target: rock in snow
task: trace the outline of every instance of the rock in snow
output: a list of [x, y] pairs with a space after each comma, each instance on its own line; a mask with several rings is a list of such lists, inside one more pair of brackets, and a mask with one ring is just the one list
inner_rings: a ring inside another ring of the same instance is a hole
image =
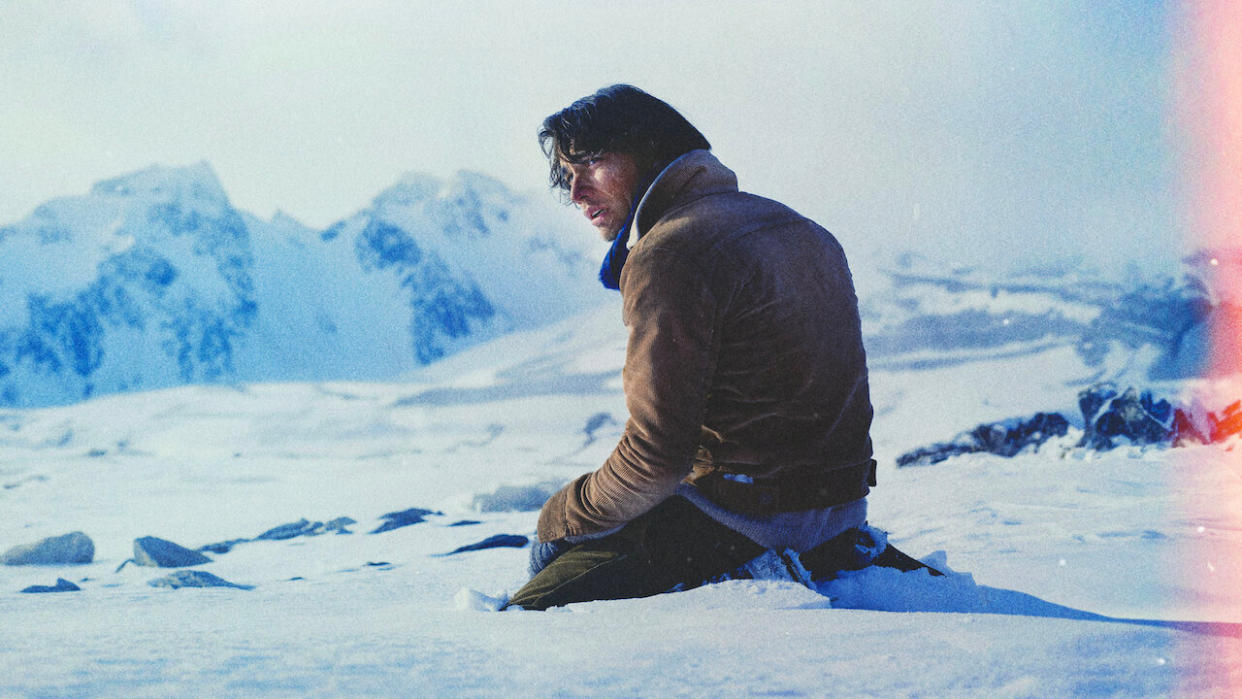
[[35, 585], [24, 588], [21, 593], [50, 593], [74, 591], [81, 591], [81, 588], [75, 584], [63, 578], [58, 578], [56, 584], [52, 586]]
[[382, 515], [381, 519], [387, 520], [382, 524], [370, 533], [375, 534], [423, 522], [425, 517], [429, 515], [438, 515], [443, 513], [419, 508], [411, 508], [406, 510], [396, 512], [392, 512]]
[[229, 552], [236, 545], [242, 543], [247, 543], [251, 541], [250, 539], [240, 538], [209, 544], [201, 547], [197, 550], [201, 552], [205, 551], [217, 554], [224, 554]]
[[230, 582], [208, 572], [199, 570], [180, 570], [164, 577], [152, 580], [147, 583], [153, 587], [164, 587], [175, 589], [190, 587], [197, 588], [218, 587], [233, 588], [247, 590], [254, 589], [252, 585], [241, 585]]
[[[1078, 400], [1085, 430], [1077, 446], [1104, 452], [1120, 444], [1183, 446], [1189, 444], [1217, 443], [1242, 433], [1242, 401], [1235, 402], [1219, 413], [1209, 412], [1198, 416], [1192, 407], [1175, 407], [1168, 400], [1155, 398], [1151, 391], [1140, 391], [1131, 387], [1120, 393], [1115, 385], [1104, 381], [1079, 391]], [[1038, 413], [1030, 419], [979, 425], [973, 430], [958, 435], [952, 442], [935, 444], [898, 456], [898, 467], [933, 464], [961, 454], [985, 451], [1010, 458], [1029, 446], [1037, 447], [1049, 438], [1068, 434], [1068, 420], [1058, 413]]]
[[217, 554], [227, 554], [235, 545], [257, 541], [280, 541], [295, 538], [301, 536], [316, 536], [331, 532], [339, 534], [353, 534], [347, 527], [356, 523], [355, 519], [345, 516], [341, 516], [326, 522], [320, 521], [313, 521], [303, 518], [297, 521], [280, 525], [264, 532], [253, 539], [241, 538], [212, 543], [198, 548], [199, 552], [205, 551]]
[[341, 534], [350, 534], [346, 527], [357, 522], [349, 517], [339, 517], [325, 523], [321, 521], [312, 522], [304, 518], [299, 521], [278, 526], [263, 533], [256, 537], [255, 540], [284, 540], [302, 536], [316, 536], [331, 531]]
[[1157, 444], [1170, 442], [1175, 437], [1170, 422], [1173, 418], [1173, 408], [1167, 400], [1155, 400], [1150, 391], [1139, 392], [1131, 387], [1119, 396], [1113, 384], [1096, 384], [1080, 392], [1079, 403], [1084, 419], [1085, 429], [1080, 445], [1103, 451], [1113, 448], [1115, 437], [1125, 437], [1133, 444]]
[[960, 434], [952, 442], [935, 444], [899, 456], [896, 463], [900, 467], [934, 464], [960, 454], [986, 452], [1011, 457], [1029, 447], [1037, 447], [1052, 437], [1066, 435], [1069, 423], [1060, 413], [1038, 413], [1029, 419], [979, 425], [971, 431]]
[[498, 534], [475, 543], [462, 546], [450, 552], [440, 555], [447, 556], [465, 552], [504, 547], [520, 548], [526, 546], [529, 542], [528, 537], [522, 535], [502, 534]]
[[0, 556], [0, 563], [7, 565], [42, 565], [81, 564], [93, 562], [94, 544], [88, 536], [81, 532], [73, 532], [59, 537], [51, 537], [29, 544], [20, 545], [10, 549]]
[[143, 566], [172, 568], [197, 565], [211, 562], [211, 559], [201, 553], [183, 547], [173, 542], [150, 536], [133, 540], [134, 563]]

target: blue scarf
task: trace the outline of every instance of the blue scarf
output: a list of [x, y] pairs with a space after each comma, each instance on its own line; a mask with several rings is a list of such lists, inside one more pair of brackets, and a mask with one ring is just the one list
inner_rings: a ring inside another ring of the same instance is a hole
[[599, 276], [604, 287], [614, 290], [619, 290], [619, 283], [621, 271], [628, 257], [629, 248], [628, 243], [631, 225], [638, 205], [634, 205], [631, 210], [620, 230], [606, 254], [600, 269]]
[[[620, 276], [623, 267], [628, 257], [629, 249], [628, 243], [633, 221], [638, 207], [647, 191], [658, 177], [658, 174], [646, 179], [639, 188], [628, 215], [617, 235], [605, 256], [599, 274], [601, 282], [605, 288], [619, 291]], [[667, 166], [655, 168], [654, 173], [661, 174]]]

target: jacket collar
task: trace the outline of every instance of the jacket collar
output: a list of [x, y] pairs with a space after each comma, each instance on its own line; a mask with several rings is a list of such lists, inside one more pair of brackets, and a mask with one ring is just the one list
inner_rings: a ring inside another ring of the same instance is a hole
[[674, 206], [684, 204], [707, 195], [738, 191], [737, 176], [721, 163], [710, 151], [701, 149], [689, 151], [673, 161], [655, 178], [635, 208], [628, 242], [631, 247]]

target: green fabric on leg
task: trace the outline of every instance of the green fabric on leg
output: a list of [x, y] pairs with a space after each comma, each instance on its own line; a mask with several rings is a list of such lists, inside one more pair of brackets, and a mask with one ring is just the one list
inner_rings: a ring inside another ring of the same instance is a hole
[[510, 600], [509, 605], [532, 609], [540, 609], [588, 600], [642, 597], [662, 593], [678, 586], [693, 587], [733, 569], [762, 552], [762, 548], [743, 536], [712, 520], [682, 498], [671, 498], [613, 535], [581, 544], [562, 555], [533, 578]]
[[507, 606], [540, 609], [591, 600], [643, 597], [666, 592], [680, 585], [684, 588], [695, 587], [719, 575], [733, 570], [761, 553], [762, 547], [738, 533], [713, 520], [683, 498], [674, 495], [614, 534], [580, 544], [560, 556], [536, 575], [512, 597]]

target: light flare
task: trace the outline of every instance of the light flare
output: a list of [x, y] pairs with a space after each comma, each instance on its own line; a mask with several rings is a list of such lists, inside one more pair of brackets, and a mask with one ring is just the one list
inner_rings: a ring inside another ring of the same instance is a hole
[[[1242, 4], [1232, 0], [1196, 0], [1176, 5], [1170, 16], [1174, 97], [1171, 123], [1178, 153], [1182, 217], [1189, 239], [1185, 248], [1201, 251], [1199, 272], [1210, 279], [1219, 304], [1211, 316], [1208, 357], [1202, 372], [1215, 378], [1212, 393], [1228, 402], [1242, 397], [1242, 106]], [[1224, 443], [1208, 462], [1187, 457], [1172, 462], [1169, 487], [1180, 495], [1181, 520], [1192, 522], [1215, 516], [1211, 541], [1186, 541], [1183, 553], [1169, 562], [1169, 577], [1175, 589], [1194, 586], [1193, 576], [1221, 577], [1223, 571], [1242, 571], [1242, 549], [1233, 533], [1242, 519], [1242, 449], [1234, 437], [1232, 452]], [[1183, 639], [1177, 649], [1181, 656], [1197, 659], [1180, 678], [1179, 695], [1196, 695], [1204, 688], [1205, 674], [1215, 679], [1206, 686], [1225, 688], [1221, 696], [1242, 696], [1242, 651], [1236, 639], [1216, 638], [1204, 644], [1203, 639]], [[1221, 487], [1215, 495], [1188, 495], [1178, 486], [1188, 468], [1220, 468]], [[1191, 549], [1217, 557], [1206, 565]], [[1241, 618], [1218, 618], [1213, 621], [1242, 622]], [[1203, 538], [1206, 529], [1200, 525], [1196, 531]]]

